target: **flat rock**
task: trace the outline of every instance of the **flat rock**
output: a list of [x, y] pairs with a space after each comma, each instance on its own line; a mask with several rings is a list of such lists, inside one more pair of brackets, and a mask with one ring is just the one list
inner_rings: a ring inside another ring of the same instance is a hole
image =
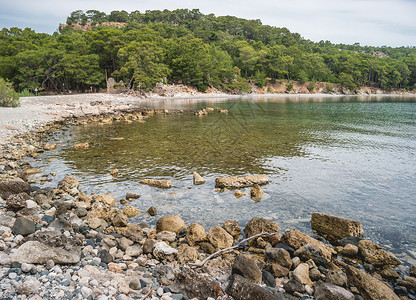
[[366, 273], [354, 267], [349, 265], [345, 265], [345, 269], [349, 284], [353, 284], [357, 287], [364, 299], [385, 300], [398, 300], [400, 299], [388, 285]]
[[80, 253], [76, 253], [70, 252], [61, 248], [54, 247], [50, 247], [46, 245], [36, 241], [28, 241], [15, 250], [12, 255], [12, 260], [17, 261], [21, 263], [38, 264], [46, 264], [47, 260], [52, 260], [58, 264], [74, 264], [80, 262]]
[[178, 216], [177, 215], [174, 215], [170, 216], [166, 216], [162, 217], [157, 220], [156, 228], [156, 232], [167, 231], [173, 232], [177, 234], [183, 230], [186, 229], [186, 225], [184, 221]]
[[0, 195], [3, 199], [7, 199], [10, 195], [14, 194], [25, 193], [30, 194], [31, 186], [26, 182], [18, 180], [11, 180], [9, 181], [0, 181]]
[[254, 184], [263, 185], [269, 183], [269, 178], [265, 175], [248, 175], [250, 176], [242, 177], [224, 177], [216, 178], [215, 183], [216, 188], [238, 189], [245, 187], [250, 187], [254, 185]]
[[341, 287], [330, 283], [321, 283], [316, 287], [314, 295], [316, 300], [325, 300], [329, 299], [338, 300], [354, 300], [354, 294], [353, 294], [344, 288]]
[[169, 180], [152, 180], [146, 179], [139, 182], [139, 183], [148, 185], [154, 187], [162, 188], [164, 189], [168, 189], [172, 187], [172, 182]]
[[335, 250], [331, 247], [311, 237], [306, 234], [299, 231], [300, 230], [292, 229], [287, 231], [282, 235], [281, 240], [283, 243], [295, 249], [297, 249], [305, 245], [310, 244], [316, 245], [322, 251], [322, 255], [328, 260], [331, 260], [332, 255], [336, 254]]
[[393, 254], [384, 250], [379, 246], [375, 244], [369, 240], [361, 240], [358, 244], [358, 248], [361, 254], [367, 262], [376, 266], [391, 265], [396, 266], [401, 264], [401, 261]]
[[312, 229], [317, 233], [324, 236], [328, 241], [332, 242], [336, 242], [344, 238], [352, 236], [362, 237], [363, 231], [361, 223], [357, 221], [345, 218], [335, 216], [323, 213], [312, 213], [311, 221], [311, 225]]
[[221, 227], [217, 226], [213, 226], [209, 231], [208, 234], [208, 238], [210, 242], [215, 248], [220, 249], [224, 249], [232, 246], [234, 241], [234, 238], [226, 231]]
[[260, 284], [262, 280], [262, 273], [260, 269], [253, 260], [242, 255], [239, 255], [235, 260], [232, 266], [232, 274], [237, 274], [242, 276], [249, 281], [255, 284]]
[[35, 232], [35, 223], [32, 221], [24, 217], [17, 217], [12, 228], [12, 231], [14, 235], [20, 235], [18, 234], [25, 236]]

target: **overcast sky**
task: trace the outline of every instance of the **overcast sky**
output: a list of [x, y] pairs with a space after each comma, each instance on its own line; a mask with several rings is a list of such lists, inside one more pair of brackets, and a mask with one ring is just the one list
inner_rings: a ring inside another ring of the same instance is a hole
[[279, 27], [287, 27], [290, 31], [299, 33], [305, 38], [313, 41], [328, 40], [334, 43], [352, 44], [357, 42], [362, 45], [383, 46], [416, 46], [416, 0], [253, 0], [215, 0], [211, 1], [191, 0], [174, 1], [170, 0], [120, 0], [114, 1], [92, 0], [0, 0], [0, 28], [18, 27], [22, 28], [29, 27], [38, 32], [54, 33], [57, 29], [60, 23], [64, 23], [72, 11], [80, 9], [85, 11], [91, 9], [102, 11], [108, 13], [114, 10], [138, 11], [186, 8], [191, 9], [198, 8], [204, 14], [212, 13], [217, 16], [230, 15], [248, 19], [260, 19], [263, 24]]

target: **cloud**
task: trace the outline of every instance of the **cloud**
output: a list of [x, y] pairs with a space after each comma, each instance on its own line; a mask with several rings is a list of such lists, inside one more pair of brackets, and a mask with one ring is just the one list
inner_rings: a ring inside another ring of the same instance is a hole
[[0, 27], [31, 27], [37, 31], [52, 33], [58, 27], [59, 23], [64, 23], [71, 12], [79, 9], [84, 10], [95, 9], [108, 13], [114, 10], [138, 11], [186, 8], [191, 9], [198, 8], [203, 14], [230, 15], [248, 19], [260, 19], [263, 24], [279, 27], [285, 27], [294, 32], [300, 33], [303, 37], [314, 41], [327, 40], [336, 43], [342, 43], [351, 44], [357, 42], [366, 45], [416, 46], [416, 24], [413, 20], [416, 9], [416, 1], [410, 0], [331, 0], [295, 0], [289, 1], [277, 0], [273, 1], [259, 0], [255, 1], [241, 0], [219, 1], [184, 0], [180, 2], [163, 0], [120, 0], [116, 1], [80, 0], [63, 1], [41, 0], [35, 0], [5, 1], [0, 14]]

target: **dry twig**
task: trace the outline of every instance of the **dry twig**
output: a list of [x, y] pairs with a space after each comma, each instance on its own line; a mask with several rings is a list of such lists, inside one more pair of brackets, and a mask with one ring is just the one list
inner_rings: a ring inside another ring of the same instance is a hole
[[147, 294], [143, 297], [142, 296], [141, 300], [145, 300], [153, 291], [153, 288], [151, 288]]
[[212, 254], [207, 257], [202, 261], [199, 263], [189, 263], [188, 265], [192, 268], [202, 267], [207, 261], [220, 254], [237, 248], [246, 242], [253, 239], [263, 236], [272, 236], [279, 233], [276, 232], [272, 233], [267, 233], [263, 232], [258, 234], [257, 234], [245, 239], [241, 240], [240, 242], [233, 246], [223, 249], [220, 250]]

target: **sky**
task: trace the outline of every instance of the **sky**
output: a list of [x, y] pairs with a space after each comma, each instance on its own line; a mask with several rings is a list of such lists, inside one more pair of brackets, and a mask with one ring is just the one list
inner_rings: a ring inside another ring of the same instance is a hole
[[128, 12], [138, 10], [143, 13], [147, 10], [199, 9], [204, 14], [212, 13], [218, 16], [229, 15], [247, 19], [260, 19], [263, 24], [278, 27], [286, 27], [292, 32], [300, 33], [302, 37], [316, 42], [328, 40], [333, 43], [353, 44], [358, 42], [363, 46], [416, 46], [416, 0], [253, 0], [184, 0], [180, 1], [168, 0], [119, 0], [115, 1], [97, 0], [0, 0], [0, 29], [14, 27], [24, 28], [29, 27], [37, 32], [52, 33], [56, 31], [60, 23], [64, 23], [72, 11], [93, 9], [109, 13], [114, 10], [124, 10]]

